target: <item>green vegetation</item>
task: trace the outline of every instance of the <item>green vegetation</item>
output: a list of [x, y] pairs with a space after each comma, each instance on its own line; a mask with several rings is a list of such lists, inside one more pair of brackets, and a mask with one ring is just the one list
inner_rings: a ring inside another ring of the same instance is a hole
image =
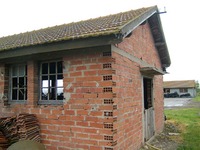
[[199, 101], [200, 103], [200, 88], [199, 83], [200, 82], [196, 81], [196, 87], [197, 95], [194, 99], [194, 101]]
[[200, 102], [200, 95], [198, 95], [192, 100]]
[[199, 88], [195, 89], [197, 90], [197, 94], [195, 98], [192, 100], [200, 102], [200, 89]]
[[200, 109], [198, 108], [189, 108], [187, 109], [183, 109], [169, 110], [165, 110], [165, 113], [167, 117], [167, 119], [174, 121], [180, 125], [182, 131], [181, 135], [183, 139], [183, 143], [179, 146], [178, 150], [199, 150], [200, 148]]

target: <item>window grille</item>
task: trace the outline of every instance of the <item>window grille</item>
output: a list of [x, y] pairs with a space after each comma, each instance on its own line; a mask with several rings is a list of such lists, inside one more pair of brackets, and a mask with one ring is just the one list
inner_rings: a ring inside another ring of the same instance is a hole
[[10, 68], [10, 94], [11, 92], [10, 97], [11, 101], [20, 101], [27, 100], [27, 65], [23, 64], [15, 64], [17, 65], [12, 65]]
[[41, 101], [45, 103], [54, 103], [55, 101], [59, 101], [63, 100], [63, 70], [62, 61], [53, 61], [49, 62], [42, 62], [40, 66], [40, 101]]
[[111, 52], [103, 52], [103, 56], [111, 56]]

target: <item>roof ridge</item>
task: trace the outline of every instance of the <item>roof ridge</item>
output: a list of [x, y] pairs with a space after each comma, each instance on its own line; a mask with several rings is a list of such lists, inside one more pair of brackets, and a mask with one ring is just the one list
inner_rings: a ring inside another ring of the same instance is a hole
[[165, 82], [178, 82], [191, 81], [196, 81], [194, 80], [171, 80], [169, 81], [162, 81]]

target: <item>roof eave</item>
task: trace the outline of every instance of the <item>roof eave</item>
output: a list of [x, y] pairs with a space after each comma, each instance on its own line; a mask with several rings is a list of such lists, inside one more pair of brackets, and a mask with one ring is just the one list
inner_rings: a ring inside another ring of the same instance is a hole
[[156, 24], [158, 24], [159, 36], [161, 36], [162, 41], [157, 41], [155, 38], [155, 33], [152, 28], [151, 21], [150, 22], [150, 24], [152, 32], [154, 39], [155, 45], [158, 51], [161, 61], [162, 65], [164, 68], [170, 66], [171, 63], [164, 35], [162, 28], [161, 22], [159, 17], [158, 12], [157, 6], [152, 6], [154, 7], [151, 7], [145, 12], [138, 16], [138, 17], [131, 20], [127, 23], [119, 28], [119, 30], [110, 33], [105, 35], [101, 35], [93, 37], [80, 38], [73, 40], [75, 39], [66, 39], [62, 41], [57, 41], [50, 43], [45, 43], [37, 45], [31, 45], [19, 48], [9, 49], [9, 51], [6, 50], [0, 51], [0, 60], [21, 56], [44, 53], [49, 52], [59, 51], [73, 49], [88, 47], [97, 46], [109, 45], [110, 44], [119, 43], [135, 29], [145, 21], [147, 20], [152, 20], [156, 21]]
[[179, 86], [175, 87], [166, 86], [162, 87], [164, 88], [177, 89], [180, 88], [194, 88], [196, 87], [186, 86]]
[[151, 20], [153, 19], [156, 20], [156, 23], [158, 26], [159, 33], [161, 37], [162, 41], [158, 41], [154, 38], [156, 37], [155, 35], [156, 33], [154, 32], [153, 25], [150, 21], [149, 22], [153, 36], [155, 45], [158, 51], [160, 57], [161, 63], [163, 68], [169, 67], [171, 63], [170, 57], [168, 49], [165, 38], [162, 26], [161, 21], [159, 14], [159, 12], [157, 6], [152, 6], [150, 10], [146, 11], [145, 13], [141, 15], [137, 18], [130, 21], [125, 25], [122, 27], [118, 37], [124, 38], [129, 35], [132, 31], [140, 25], [147, 20]]
[[[171, 65], [171, 61], [167, 45], [164, 34], [162, 26], [160, 17], [159, 12], [157, 9], [157, 13], [156, 13], [149, 18], [149, 23], [151, 28], [152, 34], [154, 38], [154, 42], [159, 54], [163, 69], [164, 68], [169, 67]], [[157, 25], [157, 29], [155, 29], [155, 21]], [[157, 33], [158, 32], [160, 33]]]
[[140, 25], [150, 17], [157, 12], [157, 6], [152, 6], [154, 7], [150, 7], [152, 8], [141, 15], [136, 18], [135, 18], [131, 20], [123, 26], [121, 28], [121, 32], [119, 32], [123, 35], [122, 38], [124, 38], [128, 35], [136, 28]]
[[0, 51], [0, 61], [2, 61], [5, 59], [13, 58], [16, 57], [32, 55], [37, 54], [62, 51], [67, 50], [83, 48], [99, 46], [108, 45], [121, 42], [121, 38], [120, 40], [115, 34], [110, 34], [112, 35], [100, 36], [94, 37], [84, 38], [73, 40], [73, 39], [71, 40], [55, 42], [43, 44], [30, 46], [18, 48], [16, 48], [8, 50]]

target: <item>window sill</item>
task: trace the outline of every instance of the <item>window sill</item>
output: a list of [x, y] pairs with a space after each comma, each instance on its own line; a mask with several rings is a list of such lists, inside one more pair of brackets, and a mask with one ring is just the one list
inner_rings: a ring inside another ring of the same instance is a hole
[[27, 100], [10, 100], [9, 99], [8, 104], [27, 104]]
[[58, 100], [60, 101], [56, 100], [57, 101], [53, 100], [51, 101], [49, 100], [39, 100], [38, 103], [40, 105], [63, 105], [64, 101], [62, 100]]

